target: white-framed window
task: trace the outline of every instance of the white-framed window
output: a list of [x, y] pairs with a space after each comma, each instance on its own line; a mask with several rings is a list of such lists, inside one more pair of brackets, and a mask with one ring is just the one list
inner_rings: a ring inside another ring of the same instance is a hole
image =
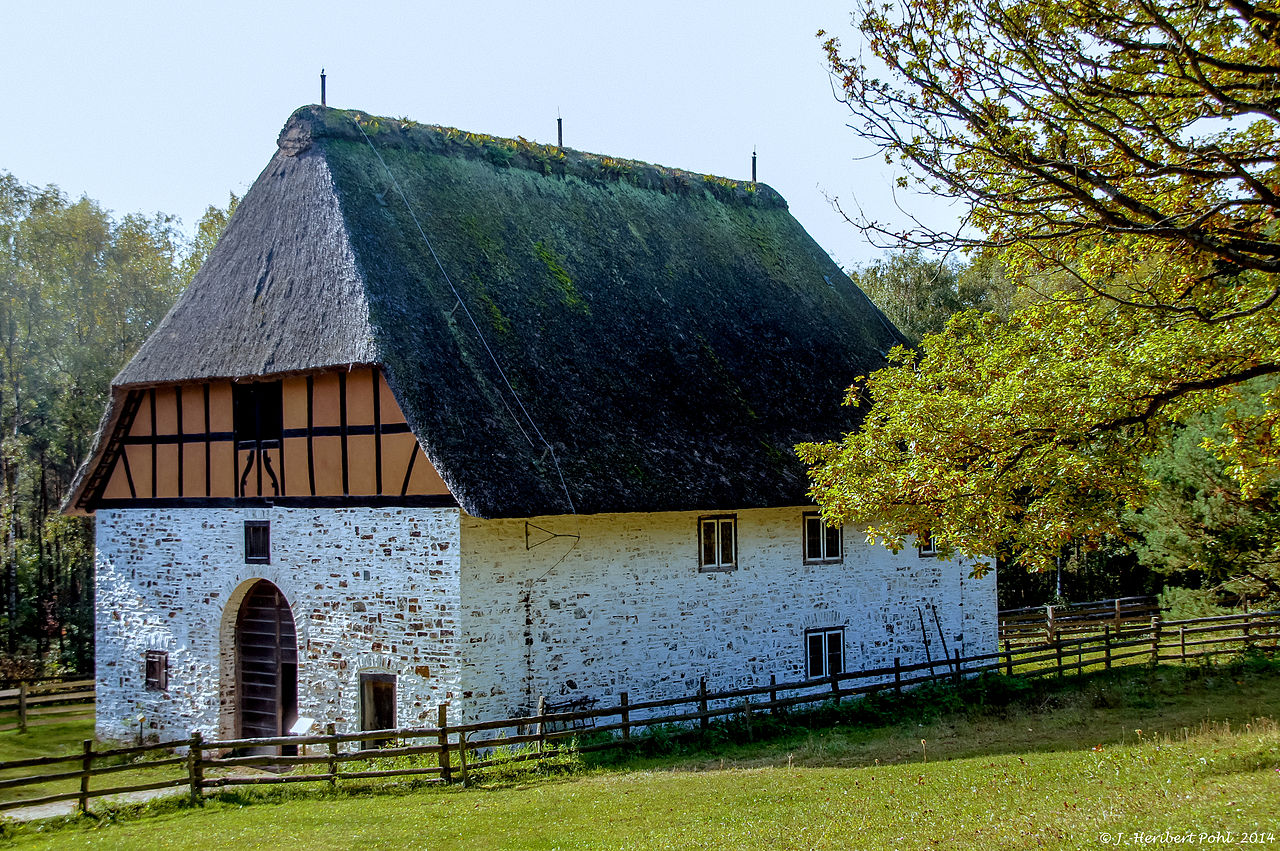
[[811, 629], [805, 631], [806, 675], [809, 679], [828, 677], [845, 671], [844, 648], [844, 627]]
[[937, 552], [935, 543], [931, 534], [927, 533], [917, 537], [917, 545], [919, 557], [923, 558], [936, 556]]
[[807, 563], [837, 563], [843, 560], [842, 526], [828, 526], [818, 512], [804, 512], [803, 517], [803, 560]]
[[736, 515], [716, 515], [700, 517], [698, 522], [699, 536], [699, 569], [705, 571], [713, 571], [736, 570], [737, 563]]

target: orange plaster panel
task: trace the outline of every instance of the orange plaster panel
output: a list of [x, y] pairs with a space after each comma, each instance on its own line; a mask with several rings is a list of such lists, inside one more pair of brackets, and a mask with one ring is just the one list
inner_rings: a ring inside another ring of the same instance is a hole
[[340, 426], [340, 408], [339, 381], [337, 373], [325, 373], [314, 376], [313, 389], [313, 418], [315, 426]]
[[382, 424], [404, 423], [405, 419], [384, 376], [379, 369], [378, 378], [380, 384], [379, 395], [380, 415]]
[[[183, 485], [182, 496], [187, 497], [203, 497], [205, 493], [205, 451], [203, 443], [189, 443], [182, 445], [183, 471]], [[185, 391], [184, 393], [184, 410], [186, 406]]]
[[307, 460], [307, 442], [305, 438], [284, 438], [284, 465], [286, 492], [286, 496], [311, 496]]
[[234, 426], [234, 421], [231, 382], [221, 381], [211, 383], [210, 390], [210, 419], [212, 432], [232, 433]]
[[124, 451], [127, 455], [132, 476], [138, 498], [150, 498], [154, 496], [151, 486], [151, 471], [152, 467], [151, 454], [151, 447], [144, 445], [132, 445], [124, 447]]
[[400, 495], [410, 457], [418, 451], [416, 440], [412, 434], [384, 435], [382, 443], [383, 489], [384, 494], [396, 496]]
[[[203, 385], [199, 384], [183, 385], [181, 396], [182, 420], [182, 431], [186, 434], [202, 434], [206, 432], [204, 417], [204, 400]], [[203, 493], [203, 485], [200, 492]]]
[[124, 468], [123, 461], [118, 459], [103, 495], [103, 499], [128, 499], [132, 498]]
[[231, 441], [218, 441], [211, 444], [211, 457], [210, 461], [211, 477], [211, 497], [234, 497], [236, 489], [235, 482], [234, 458], [233, 445]]
[[407, 494], [413, 495], [444, 495], [450, 493], [443, 481], [425, 455], [419, 448]]
[[156, 434], [172, 435], [177, 433], [177, 405], [175, 388], [171, 387], [156, 388], [155, 394], [156, 412]]
[[349, 436], [348, 441], [348, 458], [349, 464], [348, 483], [350, 495], [372, 495], [377, 494], [375, 458], [375, 442], [373, 436]]
[[314, 442], [314, 463], [317, 495], [329, 496], [342, 494], [341, 437], [315, 437]]
[[[286, 429], [304, 428], [307, 426], [307, 405], [306, 378], [294, 376], [283, 379], [282, 384], [283, 426]], [[286, 457], [290, 450], [286, 449]]]
[[137, 391], [141, 396], [141, 401], [131, 428], [129, 432], [129, 436], [151, 436], [151, 410], [150, 395], [147, 390]]
[[368, 369], [357, 369], [347, 374], [346, 382], [347, 402], [347, 420], [349, 425], [369, 425], [373, 423], [373, 391], [372, 372]]
[[172, 498], [178, 496], [178, 458], [179, 446], [175, 444], [164, 444], [156, 447], [156, 498]]

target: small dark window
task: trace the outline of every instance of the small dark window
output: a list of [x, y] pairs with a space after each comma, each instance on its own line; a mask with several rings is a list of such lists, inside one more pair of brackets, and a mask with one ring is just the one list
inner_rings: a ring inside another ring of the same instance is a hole
[[843, 557], [842, 538], [842, 526], [828, 526], [818, 512], [808, 512], [803, 515], [804, 531], [804, 544], [803, 557], [805, 562], [841, 562]]
[[736, 515], [724, 515], [699, 518], [699, 567], [703, 570], [732, 570], [737, 568], [736, 549]]
[[920, 557], [933, 557], [937, 555], [935, 543], [931, 534], [925, 534], [917, 537], [918, 551]]
[[[384, 673], [361, 673], [359, 677], [360, 685], [360, 717], [362, 730], [379, 730], [394, 729], [396, 725], [396, 675]], [[372, 739], [365, 742], [365, 747], [378, 747], [388, 743], [389, 739]]]
[[151, 650], [146, 652], [145, 659], [145, 689], [149, 691], [166, 691], [168, 686], [168, 655], [167, 651]]
[[283, 424], [282, 411], [282, 385], [280, 381], [233, 384], [233, 403], [235, 440], [240, 448], [262, 444], [278, 445], [282, 437]]
[[806, 631], [806, 673], [808, 678], [813, 679], [825, 677], [844, 672], [844, 632], [842, 627], [832, 629], [810, 630]]
[[244, 525], [245, 547], [245, 563], [256, 564], [271, 564], [271, 549], [270, 520], [245, 520]]

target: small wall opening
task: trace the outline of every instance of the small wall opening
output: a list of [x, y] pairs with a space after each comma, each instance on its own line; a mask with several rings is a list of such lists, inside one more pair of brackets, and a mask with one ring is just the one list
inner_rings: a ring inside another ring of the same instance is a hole
[[[396, 728], [396, 675], [391, 673], [363, 672], [359, 676], [360, 698], [360, 716], [361, 730], [382, 730]], [[379, 747], [390, 742], [385, 738], [365, 740], [365, 747]]]

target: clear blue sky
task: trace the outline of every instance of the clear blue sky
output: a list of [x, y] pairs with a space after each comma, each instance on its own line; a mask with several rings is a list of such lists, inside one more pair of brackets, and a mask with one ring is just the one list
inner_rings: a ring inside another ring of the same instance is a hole
[[328, 104], [499, 135], [554, 142], [557, 111], [564, 117], [566, 146], [735, 178], [749, 177], [752, 147], [759, 149], [759, 178], [784, 194], [802, 225], [844, 266], [880, 254], [832, 210], [826, 195], [899, 219], [883, 157], [871, 157], [847, 124], [851, 116], [832, 94], [816, 32], [821, 27], [857, 43], [843, 1], [612, 4], [380, 2], [77, 2], [6, 2], [0, 15], [7, 42], [0, 58], [5, 126], [0, 136], [0, 168], [31, 184], [56, 183], [73, 197], [85, 193], [116, 213], [165, 211], [180, 216], [188, 230], [209, 203], [224, 204], [229, 191], [243, 193], [270, 159], [279, 129], [296, 106], [319, 101], [318, 72], [328, 69]]

